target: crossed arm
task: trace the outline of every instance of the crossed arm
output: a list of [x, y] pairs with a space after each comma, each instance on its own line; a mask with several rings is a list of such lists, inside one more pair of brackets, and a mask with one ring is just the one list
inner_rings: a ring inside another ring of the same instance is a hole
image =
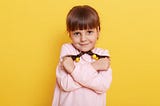
[[83, 87], [90, 89], [96, 92], [97, 93], [101, 93], [106, 92], [106, 91], [110, 86], [112, 79], [112, 71], [110, 67], [110, 60], [106, 58], [103, 58], [96, 61], [92, 63], [88, 63], [84, 64], [79, 63], [76, 65], [75, 66], [73, 60], [69, 57], [63, 57], [63, 58], [57, 67], [56, 72], [57, 81], [60, 87], [65, 91], [72, 91], [77, 89]]

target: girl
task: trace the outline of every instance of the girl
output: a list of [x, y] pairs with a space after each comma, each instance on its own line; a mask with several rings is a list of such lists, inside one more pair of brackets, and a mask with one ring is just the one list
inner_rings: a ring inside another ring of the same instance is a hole
[[81, 6], [76, 6], [71, 9], [68, 14], [66, 20], [67, 30], [72, 41], [72, 43], [67, 43], [63, 45], [62, 45], [60, 57], [60, 61], [57, 67], [56, 72], [56, 84], [52, 106], [106, 106], [106, 91], [110, 86], [112, 79], [112, 71], [110, 67], [110, 61], [108, 51], [101, 48], [95, 48], [95, 45], [97, 40], [99, 36], [100, 27], [100, 23], [98, 14], [95, 9], [89, 6], [85, 5]]

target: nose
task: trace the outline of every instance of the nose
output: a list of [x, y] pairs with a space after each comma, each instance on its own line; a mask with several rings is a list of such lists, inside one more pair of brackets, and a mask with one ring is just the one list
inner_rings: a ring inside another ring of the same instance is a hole
[[82, 34], [81, 37], [81, 41], [86, 41], [86, 37], [85, 34]]

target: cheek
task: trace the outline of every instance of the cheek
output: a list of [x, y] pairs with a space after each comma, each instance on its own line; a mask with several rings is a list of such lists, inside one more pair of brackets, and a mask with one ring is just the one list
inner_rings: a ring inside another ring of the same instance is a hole
[[78, 43], [78, 40], [74, 39], [72, 39], [72, 41], [74, 44]]
[[91, 39], [90, 40], [90, 41], [95, 42], [97, 41], [97, 38], [95, 37]]
[[96, 42], [98, 37], [98, 36], [99, 35], [95, 34], [91, 36], [90, 35], [90, 40], [94, 42]]

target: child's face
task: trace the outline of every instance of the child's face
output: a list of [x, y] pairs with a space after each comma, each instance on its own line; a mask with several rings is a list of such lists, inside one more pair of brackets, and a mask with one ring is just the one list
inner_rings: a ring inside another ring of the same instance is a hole
[[81, 51], [84, 51], [85, 52], [90, 50], [94, 48], [98, 37], [99, 35], [99, 29], [98, 31], [95, 27], [94, 29], [80, 30], [71, 31], [70, 33], [70, 37], [72, 41], [73, 44], [76, 48], [77, 49]]

